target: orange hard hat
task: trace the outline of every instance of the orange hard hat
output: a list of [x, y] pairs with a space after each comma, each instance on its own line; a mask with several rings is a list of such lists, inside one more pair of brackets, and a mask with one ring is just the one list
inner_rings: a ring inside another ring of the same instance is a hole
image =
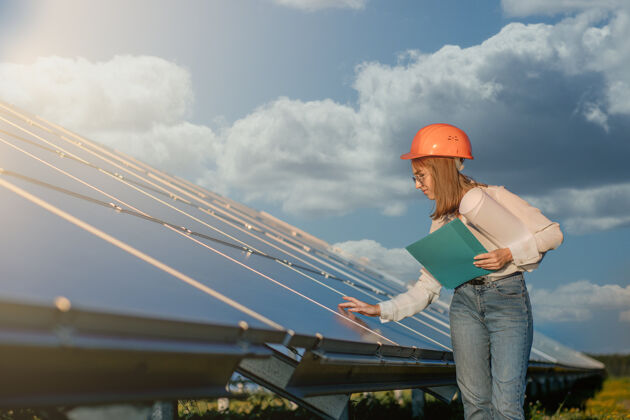
[[464, 131], [450, 124], [442, 124], [438, 123], [429, 125], [424, 127], [417, 132], [412, 142], [410, 152], [405, 154], [401, 155], [401, 159], [410, 159], [433, 156], [438, 157], [453, 157], [470, 159], [474, 159], [472, 155], [471, 145], [468, 137]]

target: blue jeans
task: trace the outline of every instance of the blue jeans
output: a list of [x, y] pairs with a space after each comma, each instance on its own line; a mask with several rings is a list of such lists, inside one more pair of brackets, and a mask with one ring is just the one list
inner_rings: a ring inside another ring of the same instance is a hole
[[451, 336], [456, 367], [457, 382], [461, 392], [466, 420], [487, 419], [524, 419], [523, 404], [526, 385], [526, 376], [533, 335], [533, 323], [529, 297], [522, 273], [516, 273], [509, 277], [480, 285], [465, 284], [456, 289], [450, 307]]

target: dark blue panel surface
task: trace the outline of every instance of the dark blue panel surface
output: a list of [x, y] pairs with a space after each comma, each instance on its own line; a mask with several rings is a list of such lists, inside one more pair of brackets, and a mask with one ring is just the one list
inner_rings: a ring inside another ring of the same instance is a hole
[[[311, 278], [284, 265], [253, 255], [247, 256], [244, 252], [204, 240], [200, 241], [233, 259], [230, 263], [224, 257], [190, 240], [151, 222], [136, 220], [131, 216], [114, 212], [110, 209], [100, 208], [96, 210], [89, 208], [97, 205], [34, 185], [18, 180], [18, 184], [27, 189], [34, 188], [40, 196], [138, 248], [148, 252], [163, 249], [154, 256], [195, 277], [204, 277], [206, 282], [209, 273], [222, 276], [221, 286], [210, 284], [242, 303], [255, 306], [273, 319], [301, 319], [304, 325], [298, 324], [289, 326], [300, 333], [313, 334], [321, 332], [330, 337], [330, 327], [341, 328], [332, 338], [349, 339], [347, 329], [352, 327], [364, 341], [382, 341], [389, 339], [400, 344], [411, 345], [427, 348], [448, 348], [435, 345], [434, 340], [448, 346], [448, 340], [432, 331], [419, 332], [393, 324], [382, 325], [375, 319], [349, 321], [336, 313], [336, 305], [344, 294], [357, 294], [357, 290], [345, 284], [329, 280], [333, 285], [324, 284], [324, 279]], [[38, 179], [44, 179], [50, 184], [105, 201], [112, 200], [125, 209], [131, 207], [174, 224], [185, 226], [195, 231], [216, 235], [216, 231], [209, 230], [208, 226], [194, 220], [145, 195], [96, 169], [71, 159], [57, 159], [52, 164], [78, 177], [80, 181], [75, 180], [24, 153], [29, 153], [46, 161], [51, 152], [27, 143], [5, 137], [6, 141], [20, 148], [23, 152], [10, 148], [5, 157], [10, 164], [6, 169], [16, 168]], [[330, 315], [334, 322], [323, 322], [316, 316], [299, 317], [304, 300]], [[289, 295], [288, 301], [279, 306], [284, 310], [258, 299], [250, 300], [250, 296], [243, 296], [244, 291], [256, 296], [275, 296], [279, 286], [282, 290], [279, 296]], [[249, 244], [268, 253], [273, 253], [282, 258], [289, 257], [261, 242], [254, 244], [250, 243], [255, 238], [249, 237]], [[220, 226], [222, 233], [230, 229], [229, 236], [243, 234], [215, 218], [212, 224]], [[190, 206], [183, 211], [198, 213], [193, 217], [200, 218], [209, 216]], [[253, 265], [260, 274], [238, 265], [237, 261], [249, 266]], [[232, 281], [235, 276], [247, 278], [241, 283]], [[83, 183], [94, 186], [108, 195], [104, 195]], [[255, 294], [254, 289], [262, 284], [263, 288]], [[184, 242], [174, 248], [173, 241]], [[205, 261], [213, 261], [211, 269]], [[271, 286], [271, 290], [264, 289]]]
[[32, 302], [52, 303], [56, 297], [62, 296], [68, 298], [74, 307], [168, 319], [196, 321], [227, 325], [236, 325], [240, 319], [257, 328], [269, 328], [269, 326], [199, 290], [193, 288], [167, 273], [112, 245], [0, 186], [0, 218], [3, 222], [0, 255], [3, 273], [0, 283], [1, 297]]

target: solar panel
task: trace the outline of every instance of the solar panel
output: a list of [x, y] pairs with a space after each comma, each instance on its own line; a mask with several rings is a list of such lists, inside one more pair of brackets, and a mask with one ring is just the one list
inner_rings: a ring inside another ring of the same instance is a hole
[[[235, 365], [277, 391], [293, 395], [321, 394], [414, 385], [427, 387], [454, 384], [447, 306], [441, 302], [405, 321], [382, 324], [376, 319], [349, 315], [336, 309], [342, 295], [353, 295], [372, 304], [406, 290], [403, 282], [339, 255], [323, 241], [277, 219], [154, 168], [6, 104], [0, 103], [0, 196], [4, 204], [0, 210], [6, 225], [1, 260], [6, 273], [0, 292], [1, 305], [19, 305], [25, 312], [54, 310], [60, 303], [75, 311], [93, 314], [93, 319], [137, 319], [160, 329], [160, 322], [202, 327], [241, 332], [206, 336], [215, 348], [228, 347], [214, 352], [215, 360], [228, 354], [232, 371]], [[602, 369], [599, 363], [537, 334], [531, 361], [568, 368]], [[271, 355], [290, 372], [288, 381], [269, 379], [254, 359]], [[188, 350], [195, 337], [177, 335], [172, 328], [163, 334], [172, 343], [186, 340]], [[8, 320], [3, 324], [7, 331], [31, 331], [25, 326]], [[0, 334], [0, 346], [13, 343]], [[54, 316], [42, 325], [56, 326]], [[224, 371], [218, 375], [215, 385], [225, 379]], [[193, 394], [203, 391], [192, 381]], [[15, 401], [20, 396], [13, 392], [7, 401]], [[42, 388], [30, 401], [46, 393]]]
[[[245, 242], [234, 237], [240, 233], [220, 218], [214, 218], [212, 226], [200, 219], [207, 215], [181, 201], [169, 203], [152, 193], [144, 191], [136, 184], [126, 183], [118, 177], [113, 176], [115, 168], [105, 162], [95, 162], [95, 156], [89, 156], [76, 145], [53, 142], [43, 137], [46, 132], [38, 127], [29, 127], [28, 132], [41, 143], [11, 140], [17, 136], [15, 126], [1, 128], [13, 135], [1, 140], [9, 147], [6, 156], [13, 165], [34, 176], [26, 178], [23, 174], [5, 168], [5, 175], [11, 177], [15, 185], [29, 189], [49, 203], [76, 214], [83, 220], [140, 249], [148, 249], [162, 261], [169, 261], [179, 270], [195, 276], [204, 276], [209, 265], [213, 267], [214, 286], [233, 296], [239, 296], [240, 301], [249, 306], [267, 312], [276, 319], [292, 319], [305, 322], [296, 325], [295, 331], [313, 335], [325, 329], [331, 338], [352, 339], [359, 341], [384, 341], [392, 344], [415, 345], [418, 339], [425, 339], [425, 348], [449, 350], [447, 340], [437, 341], [431, 332], [424, 333], [398, 326], [380, 326], [375, 320], [351, 321], [332, 310], [342, 295], [364, 292], [366, 299], [377, 297], [379, 290], [374, 287], [370, 294], [368, 282], [356, 279], [353, 285], [348, 282], [331, 280], [331, 274], [321, 276], [322, 269], [317, 270], [319, 279], [302, 269], [232, 247], [218, 241], [241, 245], [281, 261], [291, 261], [295, 258], [251, 235]], [[72, 158], [63, 161], [63, 169], [58, 162], [50, 163], [45, 160], [51, 152], [51, 146]], [[306, 317], [294, 316], [304, 303], [313, 305], [313, 309], [327, 314], [313, 317], [308, 311]], [[258, 298], [262, 296], [273, 296], [280, 304], [271, 306]], [[156, 228], [143, 215], [154, 219], [154, 223], [171, 225], [166, 229]], [[392, 330], [386, 335], [375, 333], [377, 329]], [[347, 327], [335, 328], [343, 324], [352, 325], [352, 335]], [[332, 277], [342, 278], [343, 274], [334, 271]], [[243, 289], [250, 291], [247, 295], [242, 293]], [[191, 231], [205, 236], [194, 236]], [[235, 277], [239, 278], [238, 282], [230, 281]], [[315, 324], [321, 320], [325, 325]], [[179, 225], [187, 230], [178, 230]]]

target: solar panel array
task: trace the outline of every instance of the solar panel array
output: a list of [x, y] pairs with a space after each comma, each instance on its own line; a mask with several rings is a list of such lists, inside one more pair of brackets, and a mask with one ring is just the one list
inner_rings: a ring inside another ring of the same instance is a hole
[[[162, 339], [228, 343], [242, 350], [233, 363], [245, 357], [263, 357], [266, 351], [289, 354], [304, 365], [333, 359], [351, 366], [405, 366], [409, 374], [417, 375], [417, 367], [442, 366], [452, 384], [452, 359], [447, 306], [441, 301], [411, 318], [383, 324], [373, 318], [351, 316], [336, 309], [343, 295], [351, 295], [373, 304], [406, 290], [403, 282], [335, 253], [328, 244], [278, 219], [149, 166], [129, 156], [107, 148], [59, 126], [0, 101], [0, 212], [3, 223], [3, 247], [0, 257], [4, 273], [0, 289], [0, 308], [23, 305], [25, 313], [48, 313], [38, 318], [39, 331], [55, 331], [47, 345], [51, 348], [73, 348], [72, 336], [80, 330], [69, 314], [93, 314], [93, 323], [102, 326], [107, 317], [119, 317], [121, 324], [106, 331], [111, 335], [124, 330], [122, 319], [144, 320]], [[575, 369], [602, 369], [600, 363], [536, 333], [531, 362]], [[12, 334], [31, 330], [0, 310], [0, 346], [29, 345], [26, 337], [16, 341]], [[373, 379], [346, 380], [348, 391], [388, 377], [375, 375]], [[64, 325], [73, 325], [65, 338], [56, 331], [60, 314], [64, 315]], [[222, 335], [213, 330], [201, 335], [196, 328], [217, 327], [241, 333]], [[181, 325], [176, 335], [176, 328], [160, 333], [163, 325]], [[313, 372], [309, 383], [322, 385]], [[322, 358], [318, 361], [309, 356], [314, 352]], [[183, 330], [197, 332], [189, 336]]]

